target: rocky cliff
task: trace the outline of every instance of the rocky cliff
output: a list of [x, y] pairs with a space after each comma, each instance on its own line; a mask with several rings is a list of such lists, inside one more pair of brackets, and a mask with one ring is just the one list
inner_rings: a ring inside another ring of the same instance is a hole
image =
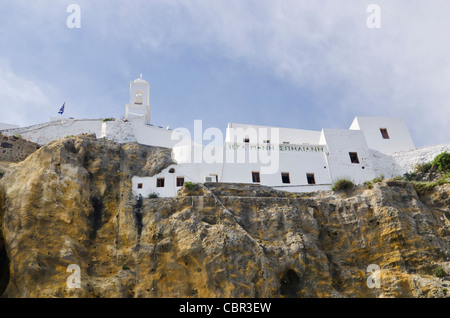
[[[85, 134], [53, 142], [39, 149], [22, 162], [0, 165], [5, 174], [0, 180], [0, 293], [5, 297], [448, 297], [450, 283], [445, 275], [450, 271], [450, 185], [442, 185], [418, 195], [410, 183], [396, 180], [387, 180], [375, 184], [372, 189], [360, 187], [350, 192], [321, 192], [305, 194], [295, 194], [277, 191], [261, 186], [229, 184], [209, 184], [184, 187], [176, 198], [136, 198], [131, 191], [131, 176], [136, 175], [154, 175], [173, 162], [167, 149], [130, 144], [118, 144]], [[80, 268], [80, 288], [69, 288], [67, 266], [77, 264]], [[379, 266], [379, 277], [367, 271], [370, 265]]]

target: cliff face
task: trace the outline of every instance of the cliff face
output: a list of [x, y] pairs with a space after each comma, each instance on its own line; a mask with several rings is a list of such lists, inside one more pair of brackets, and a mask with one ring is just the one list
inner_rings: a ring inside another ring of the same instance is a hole
[[[182, 189], [177, 197], [138, 200], [131, 192], [131, 178], [134, 174], [153, 175], [171, 163], [170, 152], [166, 149], [98, 140], [91, 136], [77, 136], [47, 144], [22, 162], [3, 167], [7, 172], [0, 181], [0, 290], [4, 297], [446, 297], [450, 282], [435, 275], [437, 267], [450, 273], [450, 187], [443, 185], [419, 197], [408, 182], [389, 180], [375, 184], [373, 190], [359, 188], [350, 193], [321, 192], [308, 194], [295, 194], [280, 192], [262, 186], [226, 184], [209, 184]], [[71, 273], [66, 271], [69, 264], [76, 264], [81, 268], [80, 288], [69, 288], [65, 282]], [[369, 289], [367, 267], [373, 263], [380, 267], [380, 285]]]
[[13, 162], [19, 162], [27, 158], [28, 156], [39, 148], [39, 145], [33, 142], [14, 136], [5, 136], [0, 133], [0, 162], [4, 161]]

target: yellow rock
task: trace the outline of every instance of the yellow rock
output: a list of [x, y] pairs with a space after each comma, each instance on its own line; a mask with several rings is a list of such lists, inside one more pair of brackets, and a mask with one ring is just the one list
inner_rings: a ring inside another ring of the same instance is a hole
[[[375, 184], [372, 190], [359, 188], [351, 193], [324, 192], [305, 194], [285, 193], [261, 186], [226, 184], [208, 184], [182, 189], [176, 198], [144, 199], [141, 211], [136, 206], [136, 200], [131, 191], [132, 175], [153, 175], [172, 163], [168, 149], [128, 144], [121, 145], [85, 134], [53, 142], [41, 148], [20, 163], [1, 166], [6, 172], [0, 183], [0, 258], [0, 292], [5, 297], [444, 297], [447, 281], [434, 275], [437, 265], [449, 272], [450, 234], [448, 215], [450, 205], [449, 186], [438, 186], [432, 194], [419, 196], [408, 182], [388, 180]], [[76, 272], [66, 270], [71, 263], [80, 266], [79, 288], [73, 287], [67, 279]], [[366, 272], [371, 263], [379, 267], [379, 285], [371, 286], [373, 272]]]

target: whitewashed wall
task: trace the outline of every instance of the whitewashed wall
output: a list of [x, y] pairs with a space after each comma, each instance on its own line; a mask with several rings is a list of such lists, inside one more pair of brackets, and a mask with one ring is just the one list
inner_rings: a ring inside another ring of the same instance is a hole
[[392, 158], [396, 163], [399, 168], [398, 173], [404, 173], [413, 171], [415, 166], [419, 163], [426, 163], [430, 162], [438, 155], [445, 151], [450, 152], [450, 143], [436, 145], [423, 147], [408, 151], [402, 151], [392, 154]]
[[19, 126], [17, 125], [8, 124], [4, 123], [0, 123], [0, 130], [4, 130], [11, 129], [19, 128]]
[[[252, 183], [252, 171], [260, 172], [261, 185], [276, 186], [286, 185], [282, 183], [281, 173], [289, 173], [291, 185], [307, 185], [306, 173], [314, 173], [316, 184], [330, 184], [330, 178], [328, 166], [325, 156], [326, 147], [319, 145], [273, 145], [280, 148], [276, 154], [266, 157], [271, 160], [267, 162], [258, 160], [256, 163], [252, 163], [247, 160], [247, 163], [228, 163], [223, 166], [223, 182], [233, 182]], [[251, 150], [252, 145], [248, 145], [245, 150], [246, 157], [249, 158], [251, 152], [263, 152], [263, 150]], [[226, 143], [227, 151], [229, 151], [230, 144]], [[268, 174], [263, 172], [270, 170]], [[259, 155], [257, 159], [261, 159]]]
[[[174, 197], [181, 188], [176, 186], [176, 181], [177, 177], [183, 177], [185, 182], [200, 183], [204, 183], [204, 177], [213, 174], [220, 176], [222, 167], [222, 164], [196, 164], [192, 163], [190, 164], [186, 164], [172, 165], [165, 169], [160, 173], [152, 177], [144, 177], [134, 176], [132, 179], [132, 183], [133, 191], [136, 195], [140, 194], [145, 197], [152, 193], [156, 193], [161, 197]], [[164, 187], [157, 187], [157, 178], [164, 178]], [[142, 189], [138, 189], [138, 184], [142, 182]], [[175, 171], [171, 174], [169, 169], [174, 169]]]
[[[237, 130], [240, 129], [244, 130], [250, 129], [254, 129], [258, 131], [262, 131], [267, 130], [269, 135], [265, 138], [262, 136], [258, 136], [258, 140], [254, 140], [250, 137], [250, 143], [256, 143], [261, 142], [265, 139], [268, 139], [273, 143], [277, 143], [281, 144], [284, 142], [288, 142], [292, 144], [318, 144], [320, 139], [321, 132], [319, 131], [308, 130], [288, 128], [273, 127], [257, 125], [253, 125], [233, 123], [229, 123], [227, 127], [225, 141], [229, 143], [236, 142], [243, 142], [243, 140], [232, 140], [232, 135], [230, 132], [231, 129]], [[274, 135], [273, 132], [274, 129], [278, 130], [278, 135]]]
[[[257, 156], [255, 162], [250, 159], [251, 155], [265, 150], [253, 149], [253, 145], [240, 144], [241, 148], [235, 151], [235, 156], [227, 156], [234, 148], [227, 143], [223, 152], [222, 161], [217, 163], [182, 163], [168, 167], [160, 173], [152, 177], [141, 177], [137, 176], [133, 178], [133, 191], [146, 197], [151, 193], [157, 193], [162, 197], [170, 197], [175, 196], [180, 187], [176, 187], [176, 177], [184, 177], [186, 182], [200, 183], [205, 181], [205, 176], [217, 175], [219, 182], [240, 183], [252, 183], [252, 172], [260, 172], [260, 184], [279, 188], [284, 191], [295, 192], [310, 192], [330, 188], [331, 182], [329, 167], [326, 158], [327, 147], [322, 145], [277, 145], [278, 149], [276, 156], [272, 156], [269, 161], [260, 161], [261, 157]], [[290, 184], [283, 184], [281, 176], [281, 172], [289, 174]], [[313, 173], [316, 185], [308, 185], [307, 173]], [[165, 178], [165, 184], [164, 188], [156, 187], [158, 178]], [[264, 173], [263, 167], [270, 167], [275, 168], [269, 173]], [[244, 154], [244, 161], [238, 161], [240, 154]], [[138, 183], [142, 183], [142, 189], [137, 188]], [[171, 168], [175, 169], [174, 173], [169, 173]], [[234, 158], [234, 162], [230, 162], [228, 158]]]
[[11, 135], [19, 134], [26, 139], [37, 143], [41, 145], [46, 144], [54, 140], [60, 139], [70, 135], [76, 135], [84, 133], [94, 133], [98, 138], [101, 134], [101, 127], [103, 122], [102, 119], [64, 119], [57, 121], [52, 121], [47, 123], [25, 127], [17, 128], [4, 131], [4, 134]]
[[[403, 118], [389, 117], [369, 117], [357, 116], [354, 120], [350, 128], [352, 130], [361, 130], [364, 134], [368, 148], [370, 148], [387, 154], [402, 151], [415, 149], [415, 147], [406, 124]], [[379, 128], [386, 128], [390, 138], [388, 139], [383, 139]]]
[[155, 126], [149, 125], [144, 124], [142, 118], [138, 118], [131, 121], [133, 133], [138, 143], [146, 145], [150, 145], [154, 146], [170, 148], [177, 144], [178, 140], [172, 140], [172, 134], [173, 130]]
[[108, 121], [102, 123], [102, 129], [100, 137], [120, 143], [131, 142], [137, 142], [130, 122], [126, 122], [119, 119], [120, 120]]
[[[363, 132], [358, 130], [328, 129], [322, 129], [321, 143], [327, 144], [329, 151], [328, 160], [333, 182], [341, 178], [347, 178], [353, 181], [354, 183], [359, 184], [372, 179], [376, 176], [374, 172], [369, 150], [366, 143]], [[351, 162], [349, 154], [351, 152], [356, 152], [358, 156], [359, 162], [358, 164]]]

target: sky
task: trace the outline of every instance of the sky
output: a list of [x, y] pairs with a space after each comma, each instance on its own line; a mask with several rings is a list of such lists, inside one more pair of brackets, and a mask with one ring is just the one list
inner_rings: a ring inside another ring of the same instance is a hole
[[[0, 0], [0, 122], [24, 126], [45, 122], [56, 116], [62, 104], [66, 103], [64, 117], [85, 118], [123, 117], [129, 97], [129, 83], [141, 74], [150, 84], [151, 123], [158, 126], [185, 127], [192, 130], [194, 120], [203, 119], [203, 128], [216, 127], [224, 131], [229, 122], [317, 130], [328, 128], [349, 128], [355, 116], [392, 116], [405, 118], [417, 147], [450, 141], [450, 0], [370, 0], [294, 0], [98, 0], [94, 1]], [[66, 22], [73, 12], [67, 9], [72, 3], [80, 7], [80, 28], [69, 28]], [[374, 12], [366, 10], [370, 4], [378, 5], [380, 28], [368, 28], [367, 20]]]

